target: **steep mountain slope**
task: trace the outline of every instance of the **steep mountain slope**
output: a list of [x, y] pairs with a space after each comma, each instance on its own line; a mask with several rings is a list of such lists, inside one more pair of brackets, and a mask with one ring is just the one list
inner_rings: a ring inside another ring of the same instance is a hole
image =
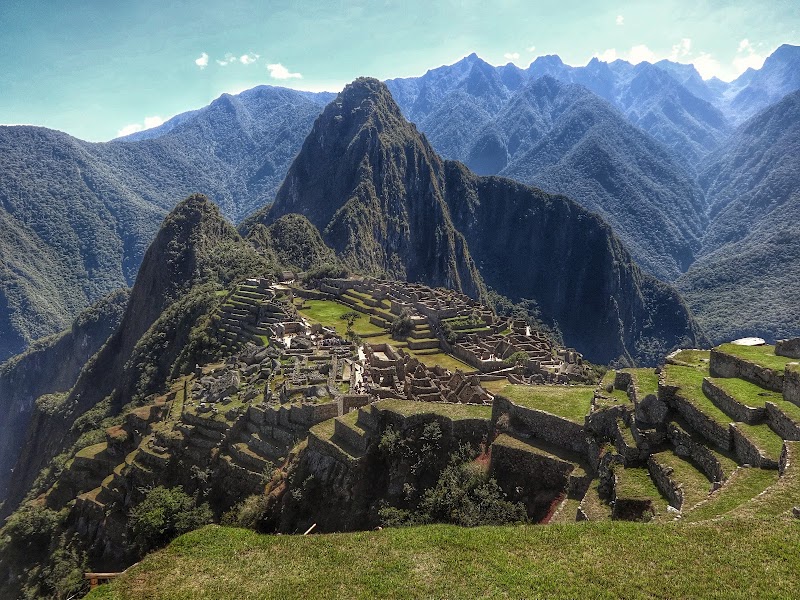
[[800, 306], [797, 301], [800, 288], [800, 91], [791, 94], [742, 125], [723, 149], [711, 156], [702, 171], [700, 181], [707, 189], [712, 221], [704, 240], [702, 256], [679, 281], [679, 285], [712, 339], [719, 340], [746, 334], [759, 334], [770, 340], [800, 334]]
[[693, 262], [706, 223], [702, 210], [704, 202], [703, 193], [663, 148], [635, 127], [625, 122], [611, 106], [581, 86], [563, 84], [549, 77], [543, 77], [521, 89], [498, 116], [493, 126], [482, 132], [478, 143], [484, 147], [501, 145], [508, 148], [509, 162], [498, 174], [526, 183], [530, 183], [549, 191], [566, 194], [588, 209], [598, 213], [611, 224], [639, 263], [649, 272], [665, 280], [673, 280]]
[[427, 282], [456, 289], [475, 297], [483, 296], [482, 283], [461, 235], [453, 228], [441, 190], [441, 162], [413, 125], [406, 121], [385, 86], [376, 80], [360, 79], [348, 86], [317, 120], [278, 193], [267, 218], [270, 222], [293, 211], [305, 215], [323, 234], [323, 239], [352, 267], [361, 272]]
[[433, 285], [449, 285], [475, 296], [482, 291], [482, 279], [499, 292], [516, 301], [522, 298], [536, 299], [546, 319], [557, 321], [567, 342], [580, 348], [591, 360], [654, 360], [654, 354], [678, 343], [701, 343], [702, 335], [676, 292], [641, 272], [607, 224], [573, 202], [502, 178], [475, 176], [458, 163], [441, 160], [412, 125], [404, 121], [386, 86], [375, 80], [362, 78], [348, 86], [319, 117], [270, 209], [254, 220], [268, 223], [291, 212], [301, 212], [323, 232], [323, 238], [350, 266], [376, 273], [384, 272]]
[[72, 444], [92, 421], [79, 427], [74, 426], [78, 418], [93, 409], [96, 419], [115, 413], [125, 404], [137, 401], [156, 391], [165, 381], [186, 344], [192, 327], [200, 316], [209, 312], [221, 300], [214, 292], [232, 281], [276, 268], [240, 237], [235, 228], [223, 219], [218, 208], [203, 195], [193, 195], [182, 201], [166, 219], [145, 256], [120, 325], [99, 352], [86, 365], [68, 395], [56, 402], [36, 407], [25, 443], [9, 486], [7, 502], [3, 509], [5, 515], [18, 504], [43, 466], [54, 456]]
[[45, 394], [65, 393], [73, 386], [85, 362], [99, 350], [120, 323], [128, 298], [128, 290], [118, 290], [105, 297], [91, 307], [82, 311], [72, 324], [71, 328], [59, 334], [37, 341], [25, 352], [0, 365], [0, 411], [4, 416], [0, 421], [0, 504], [5, 499], [12, 468], [19, 456], [36, 399]]
[[81, 309], [116, 288], [132, 284], [146, 249], [166, 212], [171, 209], [176, 198], [201, 190], [214, 198], [229, 218], [238, 219], [270, 200], [328, 95], [261, 86], [235, 97], [224, 95], [206, 108], [176, 118], [138, 141], [114, 141], [103, 144], [90, 144], [52, 130], [30, 127], [0, 127], [0, 361], [22, 351], [31, 340], [62, 330]]
[[[716, 146], [716, 133], [675, 133], [672, 152], [626, 121], [620, 109], [634, 122], [666, 133], [667, 126], [652, 115], [656, 113], [673, 115], [672, 133], [696, 117], [686, 117], [689, 107], [700, 115], [707, 108], [714, 118], [721, 115], [707, 104], [694, 97], [664, 72], [650, 64], [622, 69], [622, 60], [611, 66], [594, 60], [582, 70], [566, 66], [556, 56], [537, 59], [526, 73], [509, 64], [502, 73], [473, 55], [449, 67], [438, 68], [415, 80], [391, 80], [386, 85], [405, 101], [404, 114], [417, 124], [444, 157], [462, 161], [478, 174], [498, 174], [567, 195], [608, 219], [644, 269], [667, 281], [675, 279], [692, 261], [705, 225], [703, 195], [683, 161], [675, 157], [674, 149], [686, 144], [691, 134], [706, 142], [703, 153]], [[616, 109], [583, 87], [560, 82], [577, 80], [616, 104]], [[680, 100], [687, 104], [680, 111], [669, 105]], [[664, 233], [654, 241], [650, 233], [654, 227]], [[506, 86], [502, 75], [514, 86], [513, 91]], [[684, 158], [696, 158], [700, 151]]]
[[723, 107], [737, 123], [745, 120], [778, 101], [786, 95], [800, 88], [800, 46], [785, 44], [774, 51], [765, 61], [760, 70], [749, 69], [729, 85], [723, 96]]

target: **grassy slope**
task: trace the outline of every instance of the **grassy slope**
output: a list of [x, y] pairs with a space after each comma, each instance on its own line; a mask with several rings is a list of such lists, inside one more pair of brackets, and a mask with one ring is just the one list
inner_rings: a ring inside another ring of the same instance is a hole
[[542, 410], [561, 417], [583, 424], [585, 416], [589, 413], [594, 392], [594, 387], [590, 386], [528, 386], [509, 384], [498, 393], [521, 406]]
[[388, 529], [382, 531], [308, 536], [264, 536], [245, 530], [210, 526], [179, 538], [163, 551], [149, 556], [117, 581], [90, 594], [88, 599], [156, 599], [373, 598], [492, 597], [515, 598], [667, 598], [708, 597], [731, 598], [796, 597], [800, 594], [800, 556], [795, 552], [800, 542], [800, 527], [782, 520], [769, 527], [754, 527], [751, 521], [731, 520], [722, 525], [643, 524], [614, 522], [546, 526], [490, 527], [470, 529], [447, 526]]
[[[353, 309], [339, 302], [328, 300], [308, 300], [304, 303], [307, 307], [298, 312], [313, 322], [318, 322], [324, 326], [335, 328], [340, 335], [344, 335], [347, 329], [347, 325], [345, 321], [341, 319], [342, 315], [353, 311]], [[353, 324], [353, 331], [359, 335], [366, 335], [379, 333], [385, 331], [369, 322], [369, 315], [360, 314]]]

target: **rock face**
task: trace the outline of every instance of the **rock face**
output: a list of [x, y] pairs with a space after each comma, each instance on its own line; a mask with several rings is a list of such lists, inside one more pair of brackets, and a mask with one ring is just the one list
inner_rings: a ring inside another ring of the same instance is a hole
[[483, 297], [482, 282], [461, 235], [452, 225], [443, 193], [443, 163], [413, 125], [406, 121], [385, 86], [374, 79], [359, 79], [345, 89], [317, 120], [279, 191], [266, 220], [273, 221], [289, 213], [302, 213], [322, 232], [323, 238], [349, 265], [362, 272], [425, 282], [458, 290], [474, 297]]
[[128, 298], [127, 290], [120, 290], [111, 294], [80, 314], [67, 331], [39, 342], [25, 352], [0, 366], [0, 411], [4, 416], [0, 421], [0, 503], [5, 499], [12, 468], [19, 456], [36, 399], [44, 394], [65, 393], [72, 387], [86, 361], [97, 352], [120, 323]]
[[674, 345], [703, 343], [703, 336], [677, 292], [641, 272], [606, 222], [562, 196], [553, 196], [506, 179], [476, 176], [459, 163], [441, 160], [414, 126], [405, 121], [385, 86], [376, 80], [360, 79], [349, 85], [318, 119], [271, 207], [252, 221], [269, 223], [291, 212], [300, 212], [322, 231], [324, 239], [348, 265], [363, 270], [456, 289], [481, 298], [485, 283], [511, 299], [531, 298], [537, 301], [545, 317], [558, 323], [567, 343], [579, 348], [591, 360], [604, 363], [617, 359], [651, 361]]

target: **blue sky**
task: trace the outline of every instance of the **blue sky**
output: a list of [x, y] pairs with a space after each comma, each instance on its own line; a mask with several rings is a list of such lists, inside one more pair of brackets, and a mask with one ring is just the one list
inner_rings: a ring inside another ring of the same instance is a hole
[[264, 83], [314, 90], [337, 90], [360, 74], [384, 78], [422, 75], [427, 69], [454, 62], [473, 51], [492, 64], [512, 62], [525, 67], [538, 55], [559, 54], [567, 64], [583, 65], [594, 55], [607, 59], [622, 58], [635, 62], [668, 58], [696, 65], [704, 77], [718, 76], [729, 81], [749, 66], [759, 67], [765, 57], [782, 43], [800, 44], [800, 3], [796, 0], [739, 1], [683, 0], [636, 1], [432, 0], [247, 1], [97, 0], [0, 0], [0, 124], [35, 124], [62, 130], [83, 139], [98, 141], [159, 123], [174, 114], [203, 106], [224, 92], [234, 93]]

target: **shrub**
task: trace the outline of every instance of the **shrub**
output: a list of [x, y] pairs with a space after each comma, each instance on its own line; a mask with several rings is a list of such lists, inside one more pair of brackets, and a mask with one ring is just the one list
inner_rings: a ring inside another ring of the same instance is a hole
[[166, 488], [159, 486], [148, 491], [144, 499], [131, 510], [128, 524], [134, 543], [142, 554], [152, 549], [163, 546], [175, 537], [209, 523], [213, 516], [207, 503], [197, 506], [194, 499], [185, 493], [182, 487]]
[[390, 332], [395, 339], [407, 337], [413, 329], [413, 325], [410, 312], [405, 308], [393, 321], [390, 326]]

